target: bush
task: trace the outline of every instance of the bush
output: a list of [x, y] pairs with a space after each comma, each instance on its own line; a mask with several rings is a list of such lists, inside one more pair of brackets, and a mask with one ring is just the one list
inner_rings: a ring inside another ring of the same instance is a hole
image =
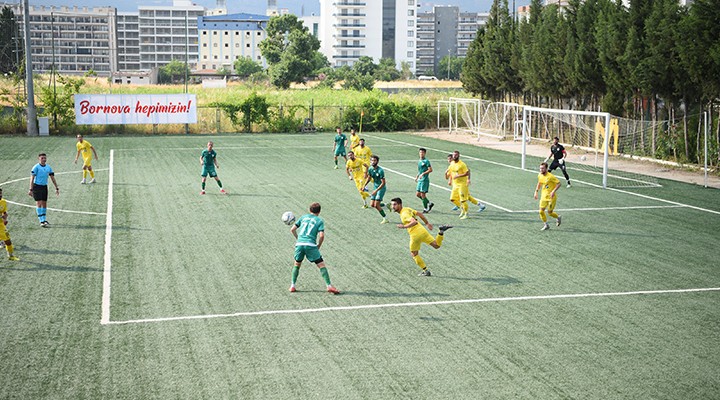
[[307, 110], [303, 107], [299, 106], [294, 106], [286, 107], [280, 106], [277, 110], [270, 112], [270, 117], [268, 120], [268, 131], [275, 133], [295, 133], [300, 131], [302, 125], [303, 117], [296, 117], [296, 115], [298, 110]]
[[433, 115], [428, 107], [419, 107], [409, 102], [405, 101], [398, 103], [388, 100], [382, 100], [375, 98], [368, 98], [358, 107], [349, 108], [343, 117], [342, 128], [348, 128], [356, 126], [360, 120], [361, 112], [363, 112], [363, 131], [394, 131], [416, 129], [425, 129], [432, 126]]

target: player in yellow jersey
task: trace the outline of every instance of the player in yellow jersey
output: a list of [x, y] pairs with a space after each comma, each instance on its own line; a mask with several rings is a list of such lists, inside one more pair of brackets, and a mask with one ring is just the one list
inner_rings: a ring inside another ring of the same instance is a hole
[[[423, 242], [436, 249], [440, 248], [443, 242], [444, 236], [444, 232], [453, 226], [443, 225], [439, 226], [439, 233], [434, 239], [427, 230], [433, 230], [433, 227], [426, 218], [424, 214], [408, 207], [403, 207], [401, 198], [393, 198], [391, 201], [391, 206], [394, 212], [400, 213], [401, 223], [396, 225], [400, 229], [407, 229], [410, 239], [409, 247], [411, 255], [414, 261], [422, 270], [419, 276], [431, 276], [431, 272], [427, 267], [423, 259], [419, 255], [419, 251]], [[418, 218], [423, 221], [427, 229], [420, 224]]]
[[0, 241], [4, 243], [8, 256], [9, 261], [19, 261], [19, 258], [13, 255], [14, 249], [9, 233], [7, 229], [8, 220], [7, 207], [7, 203], [5, 199], [3, 199], [3, 192], [1, 187], [0, 190], [0, 216], [2, 220], [2, 224], [0, 226]]
[[357, 135], [355, 130], [356, 129], [352, 128], [351, 133], [349, 137], [350, 145], [350, 150], [354, 151], [359, 145], [360, 143], [360, 139], [359, 135]]
[[468, 219], [468, 208], [467, 201], [479, 206], [478, 212], [485, 210], [486, 206], [470, 195], [469, 186], [471, 182], [470, 171], [466, 164], [460, 160], [460, 154], [457, 150], [453, 152], [453, 161], [448, 169], [449, 178], [452, 179], [452, 190], [450, 199], [455, 205], [461, 209], [460, 218], [463, 219]]
[[82, 153], [83, 163], [83, 176], [81, 184], [85, 184], [88, 173], [89, 173], [91, 178], [90, 183], [95, 183], [95, 175], [91, 165], [92, 157], [94, 153], [95, 160], [99, 160], [95, 149], [88, 141], [84, 140], [82, 135], [77, 135], [77, 144], [76, 142], [77, 153], [75, 158], [74, 163], [77, 163], [79, 157]]
[[359, 139], [359, 143], [358, 147], [353, 150], [355, 153], [356, 157], [363, 161], [365, 164], [370, 165], [371, 161], [371, 158], [373, 154], [370, 148], [365, 145], [365, 139]]
[[548, 164], [544, 162], [540, 164], [540, 172], [538, 175], [538, 182], [534, 194], [534, 199], [538, 200], [538, 191], [542, 189], [539, 206], [539, 211], [540, 217], [544, 224], [541, 230], [548, 230], [549, 226], [547, 222], [547, 217], [544, 211], [547, 209], [550, 216], [556, 219], [556, 226], [561, 226], [561, 216], [554, 212], [556, 205], [557, 197], [556, 192], [561, 186], [559, 179], [549, 172], [548, 171]]
[[365, 172], [369, 166], [357, 157], [352, 150], [348, 154], [349, 159], [346, 163], [346, 172], [349, 179], [354, 181], [357, 188], [362, 198], [363, 202], [362, 208], [368, 208], [366, 199], [371, 195], [364, 189], [365, 181]]

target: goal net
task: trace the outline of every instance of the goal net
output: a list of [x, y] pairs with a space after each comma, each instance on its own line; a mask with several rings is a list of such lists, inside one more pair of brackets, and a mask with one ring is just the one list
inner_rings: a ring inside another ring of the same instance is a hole
[[437, 117], [438, 125], [438, 129], [446, 129], [451, 133], [461, 133], [480, 134], [480, 125], [481, 117], [484, 113], [486, 107], [489, 102], [485, 100], [466, 98], [451, 98], [448, 100], [442, 100], [438, 102], [438, 113]]
[[[549, 148], [553, 138], [557, 136], [567, 152], [565, 163], [571, 180], [609, 187], [623, 188], [640, 187], [659, 187], [657, 179], [637, 172], [637, 163], [630, 164], [626, 161], [630, 154], [640, 146], [645, 146], [642, 140], [653, 127], [630, 120], [614, 117], [607, 113], [540, 108], [536, 107], [524, 107], [521, 124], [523, 141], [522, 150], [522, 167], [533, 169], [550, 154]], [[553, 172], [562, 180], [563, 176], [559, 169]]]

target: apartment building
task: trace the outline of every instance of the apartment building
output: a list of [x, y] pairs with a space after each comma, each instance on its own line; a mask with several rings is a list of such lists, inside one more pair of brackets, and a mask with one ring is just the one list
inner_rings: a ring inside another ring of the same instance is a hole
[[118, 12], [116, 25], [117, 27], [117, 47], [118, 71], [133, 71], [140, 70], [140, 47], [139, 12]]
[[353, 65], [361, 56], [370, 56], [376, 63], [382, 58], [394, 58], [398, 69], [404, 61], [409, 64], [411, 70], [415, 72], [416, 54], [416, 0], [320, 0], [321, 9], [320, 14], [319, 36], [321, 41], [321, 49], [333, 66]]
[[[40, 73], [46, 73], [54, 70], [64, 74], [83, 74], [91, 70], [102, 76], [109, 76], [117, 67], [116, 37], [115, 35], [116, 9], [112, 7], [100, 7], [94, 8], [29, 6], [30, 17], [30, 35], [31, 55], [33, 70]], [[21, 35], [24, 35], [23, 9], [19, 4], [12, 7], [18, 20]]]
[[199, 53], [198, 70], [218, 70], [224, 67], [232, 70], [234, 62], [241, 57], [247, 57], [266, 67], [266, 62], [260, 53], [259, 43], [266, 38], [266, 28], [270, 17], [263, 15], [241, 13], [218, 16], [202, 16], [197, 18]]
[[189, 0], [173, 0], [173, 6], [139, 6], [140, 69], [145, 70], [163, 66], [174, 60], [185, 62], [186, 58], [191, 70], [197, 67], [199, 51], [198, 44], [198, 32], [197, 28], [198, 18], [205, 14], [205, 7], [195, 5]]

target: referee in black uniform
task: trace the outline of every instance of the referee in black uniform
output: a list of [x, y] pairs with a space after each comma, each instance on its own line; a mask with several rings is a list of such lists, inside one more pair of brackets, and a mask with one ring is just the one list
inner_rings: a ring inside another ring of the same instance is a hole
[[554, 169], [560, 168], [567, 182], [567, 187], [570, 188], [571, 184], [569, 176], [566, 169], [565, 160], [567, 154], [565, 148], [559, 142], [559, 138], [554, 136], [550, 151], [550, 155], [545, 161], [547, 162], [553, 156], [553, 160], [548, 169], [551, 173]]

